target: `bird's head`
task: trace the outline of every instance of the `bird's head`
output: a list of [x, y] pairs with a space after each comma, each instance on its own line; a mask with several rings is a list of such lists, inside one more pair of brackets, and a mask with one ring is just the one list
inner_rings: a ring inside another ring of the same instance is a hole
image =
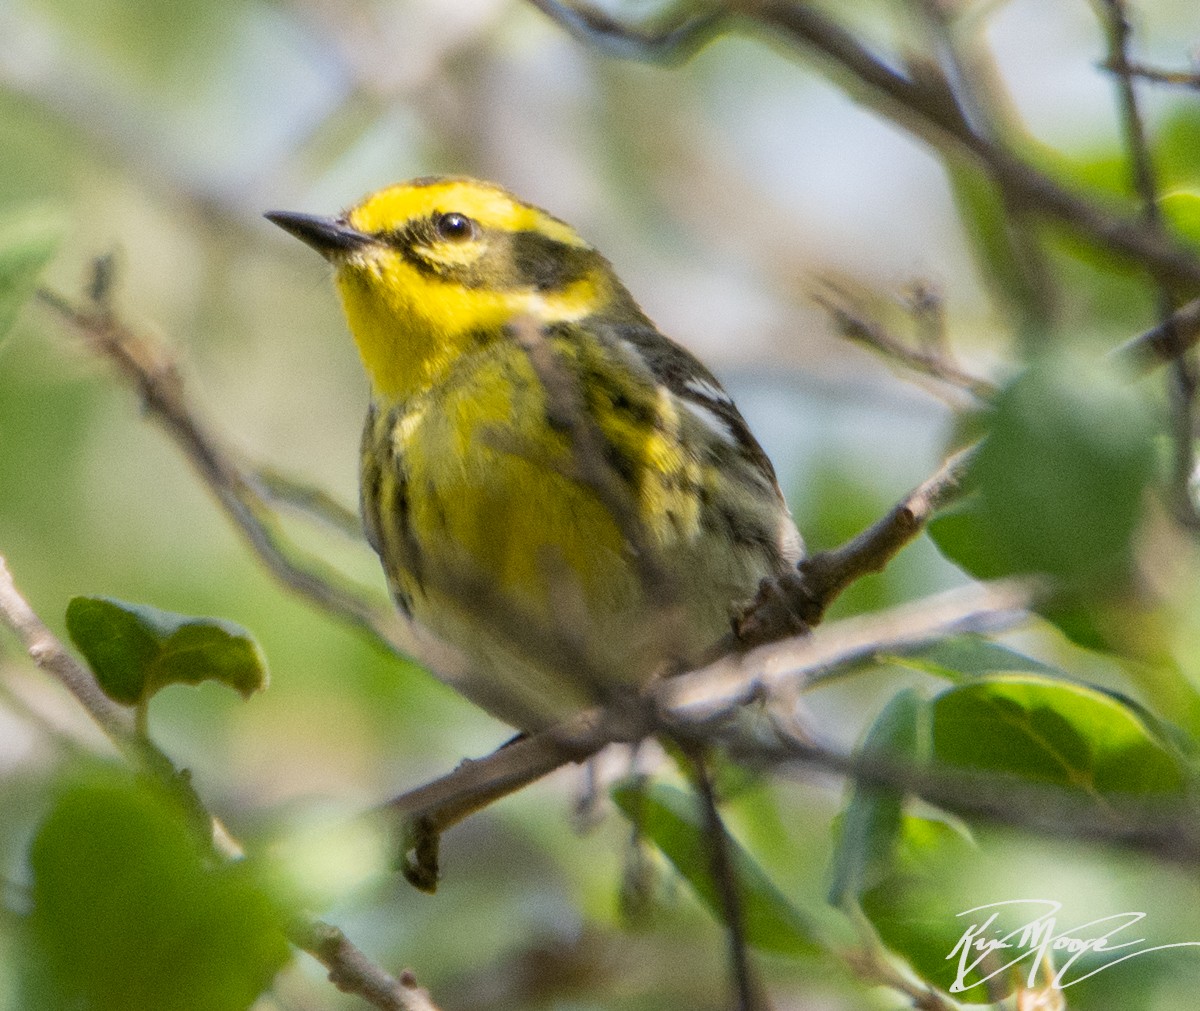
[[495, 185], [464, 178], [428, 177], [394, 185], [373, 194], [340, 215], [327, 217], [289, 212], [269, 212], [266, 217], [329, 259], [351, 330], [378, 394], [400, 396], [429, 380], [469, 343], [501, 334], [506, 323], [522, 315], [547, 323], [580, 320], [616, 302], [631, 302], [607, 262], [568, 225]]

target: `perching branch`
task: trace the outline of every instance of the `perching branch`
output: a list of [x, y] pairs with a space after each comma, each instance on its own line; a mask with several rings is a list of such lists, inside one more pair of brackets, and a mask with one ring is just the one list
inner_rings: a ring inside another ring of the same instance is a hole
[[[198, 822], [219, 829], [203, 841], [226, 859], [240, 852], [240, 847], [228, 837], [223, 827], [207, 810], [187, 779], [149, 738], [135, 732], [127, 711], [106, 696], [90, 670], [76, 659], [39, 618], [17, 588], [4, 559], [0, 555], [0, 621], [15, 633], [34, 663], [63, 685], [135, 768], [157, 780], [175, 796], [180, 796], [190, 814], [200, 815]], [[355, 994], [382, 1011], [437, 1011], [428, 994], [417, 986], [411, 974], [406, 972], [398, 981], [370, 961], [337, 928], [317, 920], [297, 920], [287, 931], [292, 943], [311, 954], [329, 970], [329, 979], [345, 992]]]
[[761, 646], [742, 655], [726, 656], [699, 670], [660, 681], [650, 688], [641, 707], [592, 708], [561, 725], [520, 738], [484, 758], [467, 762], [446, 776], [395, 798], [388, 807], [442, 830], [483, 805], [471, 803], [481, 793], [494, 801], [563, 766], [583, 761], [610, 743], [635, 743], [663, 729], [672, 734], [704, 736], [745, 704], [806, 683], [824, 673], [858, 663], [879, 654], [901, 652], [952, 634], [996, 631], [1023, 619], [1033, 599], [1034, 587], [1020, 582], [973, 585], [876, 614], [848, 619], [816, 629], [812, 633]]

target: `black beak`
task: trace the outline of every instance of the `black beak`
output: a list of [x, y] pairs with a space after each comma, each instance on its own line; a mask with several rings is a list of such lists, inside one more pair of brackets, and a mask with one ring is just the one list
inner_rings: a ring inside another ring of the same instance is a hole
[[265, 212], [265, 217], [329, 259], [375, 242], [373, 237], [356, 230], [337, 218], [283, 211]]

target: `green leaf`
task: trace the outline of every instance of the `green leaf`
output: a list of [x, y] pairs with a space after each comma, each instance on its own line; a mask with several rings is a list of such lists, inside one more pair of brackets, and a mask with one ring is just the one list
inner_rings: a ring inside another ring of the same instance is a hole
[[[904, 958], [920, 977], [945, 990], [954, 982], [957, 966], [947, 959], [964, 930], [956, 915], [963, 907], [956, 908], [947, 893], [947, 882], [955, 872], [977, 860], [978, 849], [963, 827], [943, 821], [905, 815], [899, 827], [892, 862], [886, 874], [864, 892], [860, 899], [861, 908], [887, 947]], [[987, 987], [975, 987], [957, 997], [966, 1003], [988, 1003]], [[968, 986], [979, 980], [975, 972], [964, 977]]]
[[984, 581], [1012, 574], [1010, 564], [983, 517], [979, 495], [973, 494], [954, 504], [934, 517], [927, 527], [928, 534], [943, 556], [973, 577]]
[[1056, 359], [1039, 362], [1008, 385], [997, 397], [988, 436], [975, 454], [968, 479], [978, 492], [952, 516], [943, 517], [932, 532], [938, 546], [970, 573], [987, 579], [1008, 573], [1040, 572], [1059, 577], [1068, 586], [1100, 595], [1111, 589], [1128, 565], [1131, 540], [1140, 519], [1145, 490], [1154, 473], [1152, 428], [1144, 408], [1128, 386], [1112, 375], [1076, 361]]
[[15, 322], [20, 308], [33, 292], [38, 275], [51, 259], [62, 237], [64, 224], [61, 214], [47, 207], [38, 205], [26, 205], [16, 208], [8, 208], [0, 213], [0, 339], [4, 338]]
[[95, 1011], [153, 1008], [157, 1011], [243, 1011], [251, 1006], [290, 956], [283, 930], [284, 914], [257, 883], [247, 862], [210, 866], [181, 812], [165, 797], [114, 772], [91, 777], [64, 790], [37, 831], [30, 850], [32, 908], [26, 922], [22, 1008], [84, 1008]]
[[1200, 192], [1195, 189], [1177, 189], [1163, 195], [1159, 201], [1164, 215], [1175, 233], [1194, 245], [1200, 245]]
[[[828, 901], [839, 906], [858, 899], [865, 891], [883, 877], [891, 862], [893, 848], [901, 828], [903, 796], [896, 790], [859, 783], [854, 790], [836, 831], [833, 876]], [[915, 691], [909, 689], [896, 695], [874, 722], [862, 747], [862, 754], [867, 758], [891, 759], [909, 766], [921, 759], [921, 724], [927, 716], [927, 705]]]
[[932, 740], [934, 761], [948, 766], [1005, 774], [1033, 782], [1056, 785], [1095, 798], [1100, 804], [1105, 793], [1136, 795], [1181, 793], [1190, 779], [1184, 760], [1159, 736], [1139, 711], [1115, 696], [1086, 686], [1033, 675], [996, 676], [951, 688], [932, 700]]
[[1052, 675], [1061, 674], [1058, 669], [1010, 648], [975, 634], [967, 634], [950, 637], [903, 653], [881, 658], [937, 676], [955, 680], [1006, 671], [1037, 672]]
[[1173, 103], [1173, 107], [1163, 116], [1157, 132], [1156, 156], [1155, 160], [1161, 188], [1165, 191], [1176, 188], [1190, 188], [1200, 186], [1200, 111], [1193, 102], [1184, 100]]
[[198, 684], [207, 680], [219, 681], [247, 697], [266, 686], [268, 676], [264, 659], [255, 641], [242, 627], [219, 619], [191, 617], [108, 598], [76, 597], [67, 605], [66, 622], [70, 637], [86, 658], [107, 696], [126, 705], [139, 705], [169, 684]]
[[[711, 872], [711, 845], [703, 812], [697, 799], [689, 793], [668, 785], [628, 782], [616, 785], [612, 792], [615, 803], [646, 837], [658, 847], [716, 917], [723, 921], [723, 906]], [[818, 944], [815, 925], [808, 916], [787, 900], [753, 859], [727, 833], [726, 841], [735, 871], [742, 901], [747, 943], [759, 949], [785, 955], [808, 954]]]

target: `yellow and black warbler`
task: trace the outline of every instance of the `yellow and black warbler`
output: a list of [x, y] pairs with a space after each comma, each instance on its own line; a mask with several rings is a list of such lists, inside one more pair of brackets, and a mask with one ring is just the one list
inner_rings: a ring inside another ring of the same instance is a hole
[[728, 395], [704, 365], [655, 329], [602, 256], [566, 224], [494, 185], [463, 178], [422, 178], [383, 189], [337, 217], [271, 211], [267, 217], [330, 260], [346, 317], [372, 385], [361, 448], [361, 505], [367, 536], [380, 557], [398, 607], [466, 657], [462, 671], [438, 672], [488, 712], [525, 731], [537, 730], [619, 690], [686, 668], [729, 631], [732, 612], [754, 596], [761, 580], [785, 575], [801, 556], [801, 542], [779, 489], [772, 466]]

